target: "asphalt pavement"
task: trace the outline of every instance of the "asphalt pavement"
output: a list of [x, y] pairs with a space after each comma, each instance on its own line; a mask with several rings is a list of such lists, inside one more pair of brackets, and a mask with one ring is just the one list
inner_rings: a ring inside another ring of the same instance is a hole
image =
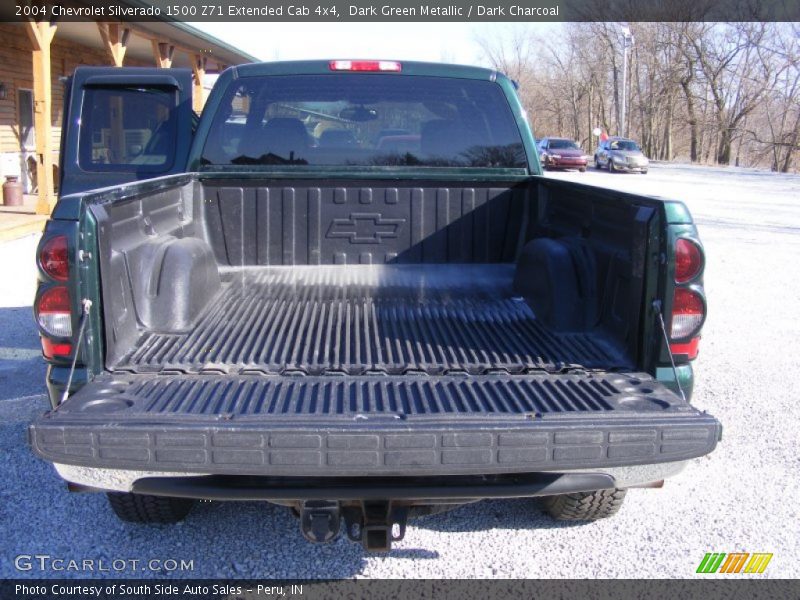
[[[117, 522], [102, 495], [68, 493], [50, 465], [34, 457], [27, 446], [26, 426], [36, 414], [45, 410], [44, 367], [29, 304], [33, 295], [35, 236], [0, 245], [0, 458], [3, 483], [0, 487], [0, 577], [59, 577], [63, 576], [348, 578], [691, 577], [706, 552], [768, 552], [774, 555], [762, 577], [796, 577], [800, 552], [798, 531], [800, 399], [800, 176], [734, 169], [654, 165], [648, 175], [567, 172], [550, 176], [685, 200], [695, 216], [707, 250], [706, 287], [710, 309], [696, 366], [697, 380], [693, 404], [717, 416], [724, 424], [723, 441], [712, 455], [696, 460], [662, 489], [632, 489], [617, 517], [590, 524], [558, 524], [543, 515], [533, 500], [486, 501], [415, 521], [390, 555], [369, 554], [344, 539], [321, 547], [305, 542], [289, 510], [263, 503], [200, 503], [185, 522], [175, 526], [142, 526]], [[53, 570], [53, 559], [93, 560], [95, 571]], [[169, 570], [172, 561], [189, 563], [184, 570]], [[24, 559], [37, 554], [50, 559]]]

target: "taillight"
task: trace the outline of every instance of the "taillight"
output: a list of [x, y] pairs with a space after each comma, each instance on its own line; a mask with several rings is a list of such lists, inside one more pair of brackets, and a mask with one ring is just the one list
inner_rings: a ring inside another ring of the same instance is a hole
[[676, 343], [674, 342], [670, 344], [670, 350], [673, 355], [685, 355], [690, 360], [694, 360], [697, 356], [699, 352], [699, 346], [700, 336], [692, 338], [689, 342], [683, 343]]
[[44, 358], [51, 359], [57, 357], [68, 357], [72, 352], [72, 347], [71, 343], [59, 343], [43, 337], [41, 340]]
[[47, 336], [55, 338], [72, 338], [72, 319], [69, 294], [68, 289], [64, 286], [56, 286], [45, 290], [39, 297], [36, 303], [35, 308], [38, 324]]
[[372, 71], [383, 72], [399, 72], [403, 69], [401, 63], [397, 61], [378, 61], [356, 60], [334, 60], [329, 63], [329, 69], [336, 71], [351, 71], [368, 72]]
[[43, 246], [40, 253], [40, 264], [43, 271], [52, 278], [58, 281], [67, 281], [69, 273], [68, 246], [67, 236], [59, 235], [48, 240]]
[[[47, 288], [45, 284], [34, 305], [35, 316], [42, 331], [41, 343], [44, 356], [48, 359], [59, 357], [69, 357], [72, 352], [72, 344], [63, 338], [72, 338], [72, 315], [70, 298], [68, 288], [62, 285]], [[66, 282], [69, 278], [69, 247], [67, 235], [57, 235], [43, 241], [39, 254], [39, 267], [46, 277], [59, 282]]]
[[701, 271], [703, 264], [703, 256], [699, 246], [694, 242], [685, 238], [680, 238], [676, 241], [675, 252], [675, 281], [678, 283], [685, 283], [690, 281], [696, 277]]
[[672, 314], [670, 338], [673, 340], [681, 340], [689, 337], [698, 332], [703, 322], [705, 315], [705, 303], [703, 297], [696, 291], [690, 288], [683, 288], [679, 287], [675, 289], [672, 306]]

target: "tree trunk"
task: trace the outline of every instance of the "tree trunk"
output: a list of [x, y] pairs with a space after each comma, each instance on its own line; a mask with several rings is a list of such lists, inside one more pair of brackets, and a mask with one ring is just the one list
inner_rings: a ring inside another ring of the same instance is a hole
[[731, 155], [731, 133], [729, 129], [723, 128], [720, 133], [716, 156], [716, 163], [723, 165], [727, 165], [730, 163]]
[[799, 111], [795, 125], [795, 126], [789, 139], [789, 146], [787, 150], [785, 158], [779, 171], [783, 173], [788, 173], [791, 166], [793, 157], [795, 152], [798, 148], [798, 144], [800, 141], [800, 113]]
[[698, 162], [700, 155], [698, 136], [699, 136], [696, 111], [694, 101], [690, 87], [691, 80], [682, 80], [681, 85], [686, 101], [686, 107], [690, 132], [690, 159], [693, 163]]
[[661, 158], [668, 161], [672, 159], [672, 128], [674, 104], [670, 101], [666, 116], [664, 128], [664, 133], [663, 150], [661, 154]]
[[593, 83], [590, 83], [588, 91], [588, 103], [587, 105], [588, 109], [587, 114], [588, 136], [585, 149], [588, 153], [592, 151], [593, 134], [592, 131], [594, 127], [593, 120], [593, 109], [594, 93], [593, 95], [594, 88]]

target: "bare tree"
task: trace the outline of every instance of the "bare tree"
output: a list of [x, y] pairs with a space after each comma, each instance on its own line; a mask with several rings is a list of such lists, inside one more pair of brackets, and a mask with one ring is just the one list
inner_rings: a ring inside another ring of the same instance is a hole
[[756, 51], [761, 62], [772, 62], [772, 67], [763, 71], [773, 73], [766, 86], [766, 97], [761, 112], [756, 114], [750, 123], [755, 124], [757, 128], [746, 128], [746, 134], [756, 147], [756, 152], [759, 157], [769, 157], [771, 169], [782, 172], [788, 172], [792, 165], [794, 157], [800, 150], [800, 24], [775, 24], [775, 33], [770, 39], [770, 46], [757, 46]]
[[598, 126], [613, 134], [621, 131], [621, 93], [627, 93], [628, 107], [625, 130], [638, 139], [649, 156], [668, 161], [680, 156], [695, 162], [763, 166], [784, 172], [797, 167], [800, 139], [800, 26], [796, 23], [735, 23], [662, 22], [631, 24], [636, 41], [629, 62], [629, 90], [621, 91], [622, 29], [619, 23], [568, 23], [541, 36], [530, 26], [520, 25], [508, 29], [506, 35], [476, 39], [489, 63], [519, 82], [522, 102], [538, 135], [570, 136], [586, 147], [594, 145], [592, 130]]

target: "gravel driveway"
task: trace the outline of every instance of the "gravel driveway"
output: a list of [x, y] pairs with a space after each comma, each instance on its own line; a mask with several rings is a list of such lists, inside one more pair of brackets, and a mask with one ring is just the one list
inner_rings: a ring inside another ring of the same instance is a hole
[[[685, 200], [696, 217], [708, 254], [706, 285], [710, 307], [699, 359], [694, 404], [718, 417], [724, 424], [723, 442], [713, 454], [698, 460], [659, 490], [632, 490], [617, 518], [591, 524], [569, 525], [554, 523], [540, 513], [534, 500], [488, 501], [414, 522], [391, 555], [370, 555], [345, 539], [328, 546], [312, 546], [302, 539], [295, 520], [287, 510], [262, 503], [201, 503], [184, 523], [173, 527], [127, 525], [115, 520], [101, 495], [68, 494], [50, 466], [33, 457], [27, 446], [25, 428], [34, 415], [46, 409], [43, 366], [29, 305], [33, 293], [35, 236], [0, 245], [0, 440], [3, 484], [0, 488], [0, 577], [82, 575], [78, 573], [33, 570], [20, 574], [14, 567], [15, 556], [41, 554], [64, 559], [192, 560], [194, 570], [171, 572], [176, 577], [462, 578], [467, 577], [691, 577], [705, 552], [770, 552], [775, 554], [763, 577], [796, 577], [800, 552], [797, 500], [800, 496], [798, 437], [800, 417], [800, 177], [745, 170], [655, 165], [647, 176], [568, 172], [551, 176]], [[165, 573], [140, 569], [118, 572], [118, 576], [161, 576]]]

